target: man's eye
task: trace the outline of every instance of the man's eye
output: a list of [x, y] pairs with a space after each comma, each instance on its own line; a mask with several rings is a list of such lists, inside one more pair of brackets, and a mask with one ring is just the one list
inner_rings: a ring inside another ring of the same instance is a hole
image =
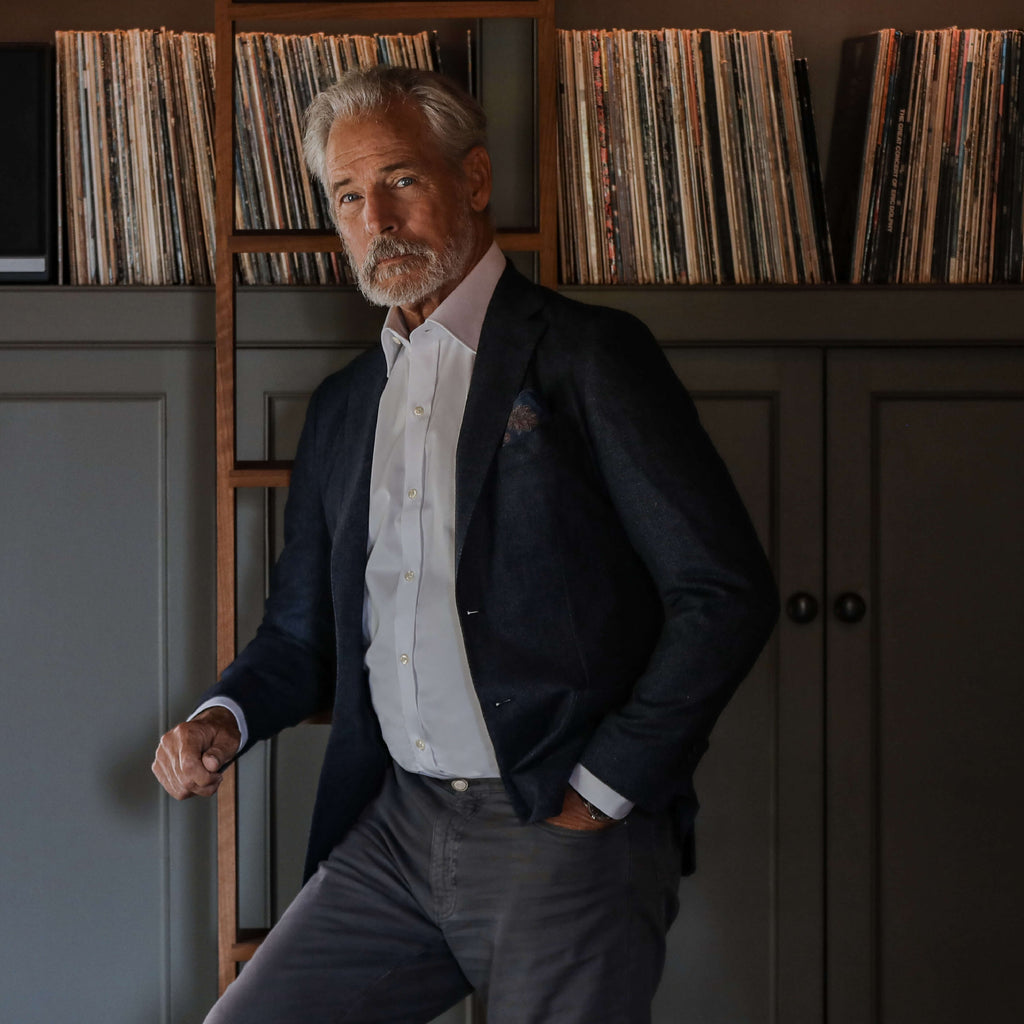
[[396, 187], [403, 188], [414, 183], [415, 179], [410, 176], [403, 176], [397, 180]]
[[358, 193], [350, 192], [341, 195], [339, 199], [339, 205], [347, 204], [356, 201], [359, 197]]

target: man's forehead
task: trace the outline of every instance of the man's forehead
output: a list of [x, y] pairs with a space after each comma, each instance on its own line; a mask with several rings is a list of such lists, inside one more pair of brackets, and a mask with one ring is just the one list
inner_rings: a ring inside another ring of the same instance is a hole
[[420, 109], [410, 103], [399, 103], [353, 115], [339, 115], [332, 125], [328, 140], [342, 140], [346, 137], [357, 135], [382, 138], [397, 137], [415, 139], [420, 136], [430, 137], [430, 127], [426, 117]]
[[332, 126], [328, 139], [326, 155], [330, 164], [334, 167], [377, 156], [383, 161], [389, 161], [396, 157], [401, 161], [428, 159], [436, 153], [438, 146], [429, 131], [425, 117], [417, 110], [407, 107], [396, 109], [392, 108], [363, 116], [338, 118]]

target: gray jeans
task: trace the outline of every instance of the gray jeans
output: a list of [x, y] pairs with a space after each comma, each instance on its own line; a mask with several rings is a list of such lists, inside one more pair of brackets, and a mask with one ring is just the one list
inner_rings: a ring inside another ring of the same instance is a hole
[[680, 855], [669, 814], [649, 815], [636, 808], [626, 821], [596, 832], [578, 832], [543, 823], [524, 824], [516, 817], [499, 780], [470, 780], [467, 787], [429, 779], [394, 768], [377, 798], [298, 895], [258, 951], [207, 1017], [208, 1024], [425, 1024], [475, 989], [486, 1005], [488, 1024], [641, 1024], [650, 1020], [650, 1004], [662, 972], [666, 931], [677, 913]]

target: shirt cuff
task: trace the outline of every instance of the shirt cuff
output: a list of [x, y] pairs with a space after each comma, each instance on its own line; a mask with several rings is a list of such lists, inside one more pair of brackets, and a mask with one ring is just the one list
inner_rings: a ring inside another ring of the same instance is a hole
[[215, 697], [203, 703], [189, 715], [187, 721], [191, 721], [202, 712], [212, 707], [224, 707], [232, 713], [238, 726], [240, 734], [239, 751], [245, 748], [248, 738], [248, 732], [244, 713], [239, 705], [229, 697]]
[[581, 764], [577, 764], [570, 775], [569, 783], [579, 795], [609, 816], [616, 819], [625, 818], [634, 807], [634, 803], [613, 790], [596, 777]]

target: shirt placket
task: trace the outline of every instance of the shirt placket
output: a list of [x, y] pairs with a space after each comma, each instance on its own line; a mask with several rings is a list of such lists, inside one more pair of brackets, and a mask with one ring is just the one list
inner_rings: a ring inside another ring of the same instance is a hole
[[426, 479], [426, 453], [431, 414], [436, 393], [439, 346], [438, 329], [428, 324], [413, 332], [407, 351], [409, 371], [405, 413], [404, 460], [405, 468], [399, 525], [402, 554], [402, 567], [397, 585], [395, 628], [395, 649], [403, 715], [417, 765], [425, 771], [437, 771], [438, 765], [418, 709], [416, 647], [416, 612], [424, 570], [424, 496], [428, 483]]

